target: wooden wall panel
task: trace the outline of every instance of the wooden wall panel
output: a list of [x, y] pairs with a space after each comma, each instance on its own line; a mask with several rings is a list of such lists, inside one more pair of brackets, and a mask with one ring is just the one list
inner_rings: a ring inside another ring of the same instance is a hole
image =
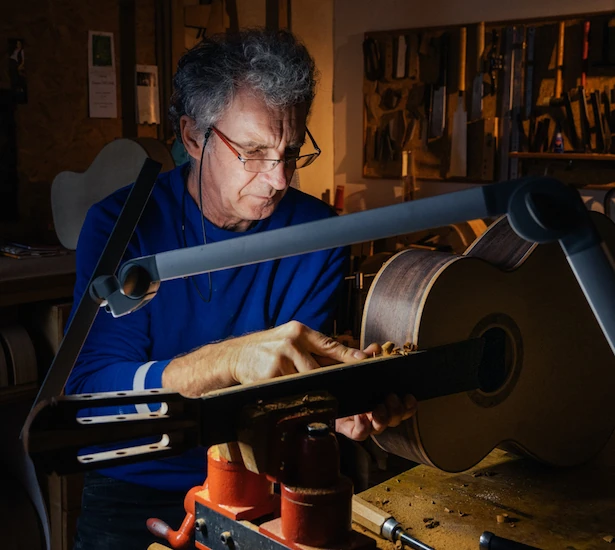
[[[34, 216], [43, 217], [34, 225], [48, 231], [51, 221], [51, 212], [49, 204], [49, 188], [54, 177], [63, 170], [85, 171], [105, 143], [122, 136], [121, 107], [119, 101], [121, 90], [119, 53], [120, 49], [118, 0], [103, 2], [92, 0], [22, 0], [18, 2], [3, 2], [0, 20], [0, 52], [5, 52], [8, 38], [23, 38], [25, 42], [25, 62], [28, 86], [28, 103], [17, 107], [18, 163], [20, 183], [20, 205], [21, 223], [8, 232], [27, 233], [27, 224]], [[118, 90], [118, 119], [93, 119], [88, 116], [88, 80], [87, 49], [89, 29], [114, 33]], [[137, 63], [155, 64], [155, 0], [135, 0], [137, 19], [136, 37], [137, 49]], [[0, 88], [8, 87], [9, 83], [6, 72], [7, 58], [0, 55]], [[155, 137], [157, 128], [141, 126], [138, 135]]]

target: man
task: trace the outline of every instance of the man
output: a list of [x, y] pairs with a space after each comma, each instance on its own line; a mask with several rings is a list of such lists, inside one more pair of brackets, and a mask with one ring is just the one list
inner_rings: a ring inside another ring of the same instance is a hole
[[[129, 246], [127, 257], [135, 257], [252, 234], [332, 216], [329, 206], [288, 186], [295, 170], [314, 162], [321, 150], [305, 125], [314, 94], [314, 63], [306, 50], [290, 33], [252, 30], [235, 35], [209, 38], [183, 56], [179, 63], [170, 113], [177, 134], [190, 158], [188, 163], [160, 176], [143, 216]], [[166, 282], [147, 306], [121, 319], [99, 314], [66, 388], [71, 393], [168, 388], [193, 398], [215, 389], [318, 368], [321, 364], [364, 359], [376, 346], [363, 351], [349, 349], [321, 333], [329, 326], [344, 273], [346, 250], [335, 249]], [[205, 481], [205, 450], [195, 449], [179, 457], [108, 469], [86, 477], [76, 549], [144, 549], [153, 539], [144, 527], [147, 517], [159, 517], [177, 528], [183, 516], [183, 497], [188, 489]], [[83, 291], [129, 190], [123, 188], [91, 209], [81, 232], [77, 257], [76, 304]], [[373, 413], [337, 420], [336, 429], [352, 439], [363, 439], [412, 415], [415, 401], [392, 396]], [[125, 410], [96, 410], [95, 414], [135, 413], [133, 406]], [[308, 151], [301, 147], [308, 136]], [[138, 406], [139, 413], [150, 409]]]

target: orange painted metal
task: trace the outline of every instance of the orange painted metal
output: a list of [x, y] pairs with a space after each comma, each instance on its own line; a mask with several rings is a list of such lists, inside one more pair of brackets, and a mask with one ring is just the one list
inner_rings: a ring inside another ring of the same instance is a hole
[[186, 548], [190, 542], [194, 530], [195, 520], [195, 494], [204, 488], [201, 486], [195, 486], [186, 495], [184, 502], [184, 507], [186, 511], [186, 515], [180, 527], [177, 531], [173, 530], [166, 522], [156, 518], [149, 518], [146, 523], [148, 530], [153, 534], [164, 539], [175, 549], [179, 549]]

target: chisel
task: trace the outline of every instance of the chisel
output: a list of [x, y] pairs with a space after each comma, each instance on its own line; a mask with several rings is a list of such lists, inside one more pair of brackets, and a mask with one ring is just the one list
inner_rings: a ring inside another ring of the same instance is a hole
[[429, 138], [438, 138], [443, 136], [446, 121], [447, 87], [448, 58], [449, 48], [449, 38], [448, 33], [444, 32], [440, 38], [439, 67], [439, 75], [437, 84], [433, 87], [429, 133]]
[[474, 120], [481, 119], [483, 114], [483, 64], [485, 30], [485, 22], [481, 22], [477, 24], [476, 31], [476, 66], [475, 68], [476, 72], [473, 79], [472, 90], [472, 95], [470, 107], [470, 120]]
[[467, 31], [465, 27], [460, 27], [459, 45], [458, 92], [457, 105], [453, 120], [453, 125], [451, 137], [451, 156], [449, 174], [450, 177], [467, 177], [467, 115], [465, 105], [466, 50], [467, 38]]
[[357, 495], [354, 495], [352, 505], [352, 517], [353, 521], [375, 534], [393, 542], [400, 542], [413, 550], [434, 550], [433, 548], [412, 537], [406, 532], [398, 521], [391, 515], [371, 504]]

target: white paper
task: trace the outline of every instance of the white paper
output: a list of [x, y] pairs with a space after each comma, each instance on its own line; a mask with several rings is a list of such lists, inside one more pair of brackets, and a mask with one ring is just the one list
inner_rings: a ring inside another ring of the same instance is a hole
[[91, 118], [117, 118], [117, 92], [115, 58], [113, 38], [113, 33], [89, 31], [88, 50], [89, 101], [89, 113]]
[[136, 82], [137, 124], [160, 124], [158, 76], [158, 70], [156, 65], [136, 65]]

